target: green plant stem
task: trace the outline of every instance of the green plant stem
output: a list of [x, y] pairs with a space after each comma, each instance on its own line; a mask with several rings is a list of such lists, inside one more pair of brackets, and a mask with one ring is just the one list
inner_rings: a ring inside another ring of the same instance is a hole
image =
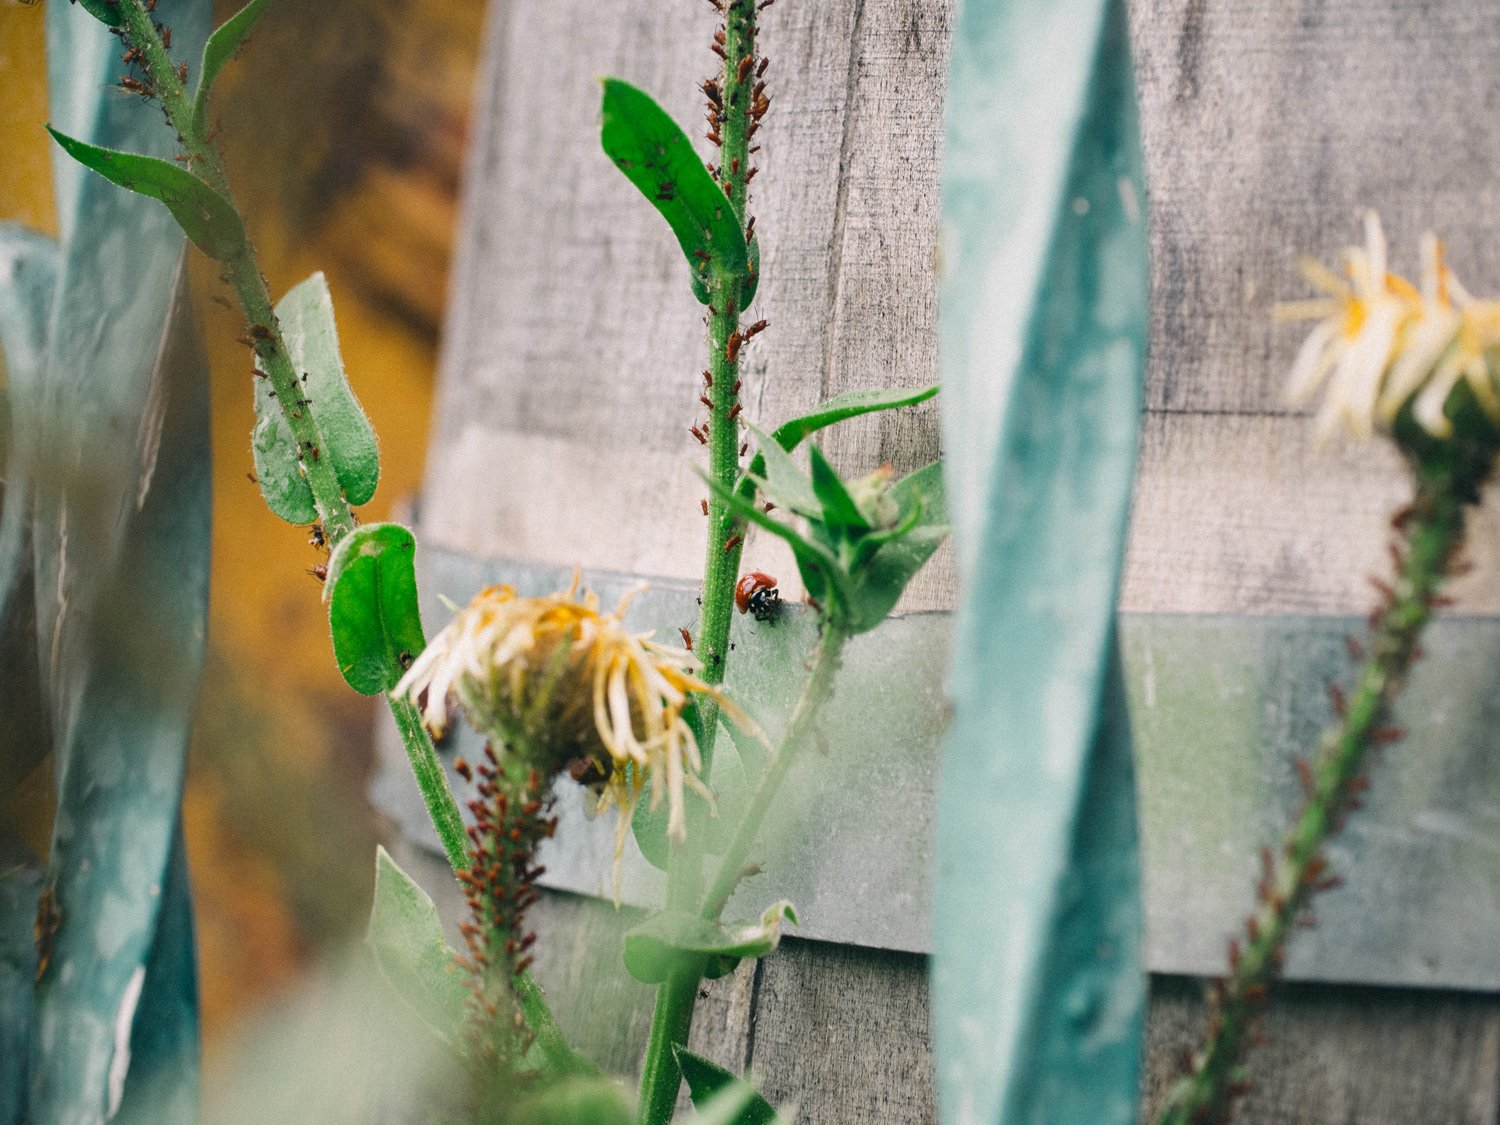
[[811, 669], [782, 739], [763, 770], [754, 795], [720, 860], [717, 873], [703, 900], [701, 912], [705, 919], [718, 920], [744, 873], [746, 863], [766, 815], [796, 757], [809, 740], [819, 715], [831, 696], [848, 633], [825, 621]]
[[[301, 396], [297, 375], [283, 337], [266, 280], [257, 265], [248, 239], [243, 249], [221, 264], [240, 304], [257, 357], [276, 391], [277, 401], [302, 454], [303, 464], [328, 544], [333, 548], [357, 523], [336, 475], [334, 457], [323, 454], [329, 449], [311, 410], [298, 407]], [[189, 168], [233, 205], [233, 198], [219, 153], [195, 124], [190, 99], [144, 0], [122, 0], [120, 7], [126, 41], [139, 52], [140, 64], [183, 147]], [[454, 871], [467, 867], [461, 815], [430, 739], [410, 704], [389, 702], [424, 800]]]
[[[337, 478], [333, 458], [320, 455], [327, 447], [312, 411], [295, 409], [301, 391], [265, 278], [256, 264], [248, 238], [242, 250], [224, 263], [226, 278], [234, 289], [263, 370], [271, 380], [285, 419], [303, 453], [303, 463], [330, 549], [354, 528], [356, 521]], [[140, 63], [185, 152], [189, 167], [234, 206], [222, 159], [206, 135], [195, 126], [192, 105], [144, 0], [122, 0], [120, 7], [126, 41], [140, 52]], [[462, 816], [434, 746], [414, 704], [386, 697], [428, 812], [454, 874], [465, 871], [470, 865]], [[518, 978], [517, 994], [528, 1023], [549, 1056], [568, 1051], [562, 1033], [529, 971]], [[267, 330], [261, 337], [257, 325]]]
[[465, 870], [470, 866], [464, 823], [457, 803], [448, 784], [445, 771], [427, 734], [417, 707], [408, 700], [391, 698], [390, 708], [408, 756], [412, 771], [449, 864], [455, 873]]
[[[740, 820], [699, 909], [705, 920], [718, 921], [741, 877], [765, 817], [800, 749], [809, 741], [818, 716], [830, 697], [848, 634], [825, 623], [810, 672], [781, 740], [758, 780], [754, 797]], [[642, 1077], [639, 1121], [644, 1125], [666, 1125], [675, 1106], [680, 1076], [672, 1051], [673, 1044], [685, 1044], [690, 1030], [700, 976], [695, 967], [674, 972], [659, 989]]]
[[[739, 365], [741, 298], [748, 274], [710, 262], [708, 334], [708, 473], [727, 490], [734, 487], [740, 470]], [[725, 8], [719, 139], [721, 151], [718, 178], [743, 230], [747, 225], [752, 92], [756, 81], [755, 0], [727, 0]], [[723, 682], [729, 651], [729, 636], [745, 528], [717, 494], [709, 498], [701, 611], [697, 631], [697, 651], [703, 662], [702, 679], [715, 686]], [[698, 976], [684, 969], [659, 986], [641, 1088], [640, 1120], [669, 1121], [681, 1080], [671, 1046], [687, 1042], [697, 993]], [[697, 850], [674, 851], [668, 863], [667, 905], [690, 910], [702, 886], [702, 856]], [[696, 726], [705, 774], [711, 769], [718, 708], [705, 698], [698, 704]]]
[[1247, 1086], [1240, 1060], [1269, 989], [1281, 967], [1288, 937], [1316, 891], [1333, 885], [1324, 853], [1325, 844], [1339, 831], [1366, 783], [1363, 774], [1371, 748], [1399, 737], [1399, 732], [1384, 725], [1417, 652], [1419, 638], [1433, 611], [1434, 601], [1463, 538], [1467, 504], [1473, 501], [1478, 474], [1449, 464], [1417, 465], [1417, 496], [1404, 521], [1404, 550], [1399, 548], [1395, 584], [1373, 617], [1369, 650], [1339, 721], [1324, 734], [1315, 762], [1299, 764], [1307, 799], [1276, 856], [1266, 851], [1256, 913], [1247, 921], [1244, 942], [1230, 942], [1230, 975], [1211, 987], [1209, 1028], [1189, 1074], [1171, 1090], [1159, 1116], [1161, 1125], [1227, 1121], [1233, 1101]]

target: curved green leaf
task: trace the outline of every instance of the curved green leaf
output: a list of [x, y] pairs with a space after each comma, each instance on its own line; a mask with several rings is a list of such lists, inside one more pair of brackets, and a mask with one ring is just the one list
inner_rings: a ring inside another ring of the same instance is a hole
[[821, 520], [838, 536], [852, 531], [856, 532], [869, 530], [871, 526], [837, 473], [816, 445], [810, 445], [809, 452], [811, 485], [822, 510]]
[[359, 526], [341, 541], [330, 558], [326, 587], [334, 651], [341, 674], [354, 690], [369, 695], [390, 691], [425, 644], [418, 608], [414, 567], [415, 539], [409, 530], [397, 524], [384, 523]]
[[189, 238], [210, 257], [226, 259], [244, 247], [246, 236], [240, 217], [223, 196], [179, 164], [151, 156], [109, 149], [67, 136], [49, 125], [47, 129], [63, 150], [80, 163], [121, 187], [163, 202]]
[[444, 1042], [459, 1046], [468, 991], [444, 936], [442, 924], [432, 899], [400, 868], [383, 847], [377, 846], [374, 898], [365, 939], [376, 966], [399, 1000]]
[[222, 24], [208, 39], [200, 62], [198, 83], [193, 101], [192, 116], [194, 128], [201, 131], [205, 124], [207, 106], [213, 83], [222, 69], [238, 52], [270, 3], [270, 0], [252, 0]]
[[752, 1085], [730, 1071], [678, 1045], [673, 1046], [674, 1055], [682, 1076], [688, 1087], [691, 1100], [700, 1114], [709, 1112], [721, 1096], [730, 1095], [740, 1099], [742, 1104], [735, 1108], [732, 1115], [724, 1118], [726, 1125], [773, 1125], [778, 1119], [775, 1109]]
[[[332, 457], [341, 487], [350, 505], [366, 504], [373, 496], [379, 480], [379, 452], [375, 434], [348, 381], [341, 357], [331, 296], [324, 275], [318, 271], [288, 291], [275, 308], [282, 334], [296, 371], [302, 375], [302, 400], [292, 408], [310, 411], [316, 418], [326, 446], [316, 455]], [[257, 477], [264, 499], [275, 514], [291, 523], [309, 523], [317, 518], [312, 492], [302, 467], [303, 451], [299, 448], [268, 378], [257, 379], [254, 396], [257, 421], [251, 438]]]
[[1114, 635], [1115, 606], [1136, 453], [1146, 344], [1148, 272], [1143, 183], [1124, 5], [1117, 0], [1058, 0], [1000, 5], [962, 0], [955, 23], [943, 192], [945, 272], [940, 308], [945, 461], [960, 572], [965, 582], [949, 679], [955, 714], [946, 742], [938, 809], [932, 995], [938, 1097], [944, 1121], [1123, 1123], [1136, 1121], [1145, 985], [1139, 954], [1141, 915], [1131, 755]]
[[760, 919], [747, 922], [720, 924], [709, 921], [692, 912], [669, 910], [652, 916], [626, 933], [624, 940], [624, 961], [628, 972], [638, 980], [648, 983], [662, 983], [672, 970], [686, 959], [702, 967], [702, 975], [711, 980], [730, 973], [743, 957], [762, 957], [778, 946], [782, 920], [798, 924], [795, 911], [790, 902], [783, 900], [767, 908]]
[[910, 581], [949, 535], [946, 519], [941, 462], [935, 462], [899, 481], [892, 489], [892, 495], [901, 506], [903, 520], [887, 532], [868, 535], [857, 544], [875, 543], [873, 551], [854, 568], [853, 580], [855, 592], [848, 628], [855, 634], [875, 628], [886, 619]]
[[[680, 127], [647, 93], [616, 78], [603, 79], [601, 143], [606, 154], [668, 222], [692, 270], [694, 295], [705, 305], [710, 297], [704, 280], [710, 263], [735, 276], [745, 275], [749, 253], [737, 214]], [[754, 283], [746, 282], [752, 294]]]
[[[789, 420], [775, 429], [772, 436], [781, 449], [790, 452], [809, 435], [839, 422], [866, 414], [918, 404], [937, 396], [940, 386], [935, 384], [922, 388], [890, 388], [878, 390], [855, 390], [838, 395], [808, 413]], [[766, 476], [766, 463], [762, 452], [756, 452], [736, 490], [748, 499], [752, 499], [755, 492], [754, 477]]]

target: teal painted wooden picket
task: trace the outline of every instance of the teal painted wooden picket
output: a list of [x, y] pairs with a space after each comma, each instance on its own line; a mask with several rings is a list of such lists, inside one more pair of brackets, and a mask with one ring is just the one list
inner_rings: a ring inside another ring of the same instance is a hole
[[1111, 0], [1009, 3], [967, 0], [955, 23], [944, 174], [940, 335], [947, 470], [963, 587], [952, 678], [955, 713], [945, 750], [938, 819], [933, 985], [936, 1078], [945, 1122], [1123, 1122], [1134, 1120], [1145, 986], [1139, 955], [1141, 916], [1132, 762], [1113, 619], [1137, 442], [1147, 327], [1147, 258], [1141, 162], [1124, 6]]
[[[0, 1121], [95, 1123], [114, 1113], [149, 1121], [189, 1120], [196, 1112], [197, 1001], [191, 913], [179, 817], [189, 722], [201, 666], [207, 605], [209, 494], [206, 366], [190, 326], [180, 233], [159, 203], [121, 191], [62, 157], [54, 163], [61, 240], [47, 300], [31, 300], [32, 322], [2, 336], [11, 372], [7, 461], [30, 472], [6, 477], [2, 592], [25, 583], [26, 551], [8, 552], [29, 521], [36, 596], [32, 680], [39, 683], [43, 714], [25, 730], [6, 727], [5, 758], [14, 765], [52, 749], [59, 798], [49, 861], [43, 877], [20, 859], [0, 869], [0, 967], [22, 991], [0, 1011], [0, 1041], [8, 1046], [0, 1072]], [[55, 125], [97, 144], [170, 156], [174, 140], [160, 118], [117, 90], [117, 43], [82, 7], [54, 2], [48, 11], [50, 110]], [[174, 39], [190, 58], [208, 36], [212, 4], [191, 0], [171, 11]], [[41, 891], [42, 972], [31, 995], [31, 925]], [[52, 306], [45, 333], [37, 331], [37, 308]], [[23, 636], [7, 632], [7, 647], [21, 652]]]

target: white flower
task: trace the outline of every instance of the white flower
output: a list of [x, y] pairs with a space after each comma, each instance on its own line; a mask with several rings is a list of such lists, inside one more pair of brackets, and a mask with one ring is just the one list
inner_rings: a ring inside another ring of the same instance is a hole
[[418, 702], [429, 725], [440, 732], [447, 724], [450, 696], [462, 706], [472, 724], [550, 776], [576, 760], [591, 763], [604, 778], [598, 807], [618, 806], [621, 818], [617, 843], [622, 849], [630, 814], [651, 776], [653, 804], [665, 798], [669, 803], [668, 833], [679, 845], [685, 837], [684, 787], [713, 799], [699, 777], [702, 762], [694, 733], [682, 714], [694, 694], [712, 698], [734, 722], [764, 741], [756, 725], [723, 694], [696, 675], [701, 665], [689, 651], [653, 643], [649, 634], [630, 634], [622, 620], [633, 594], [628, 594], [611, 614], [600, 613], [594, 593], [579, 594], [577, 573], [565, 593], [542, 597], [518, 597], [510, 586], [494, 586], [481, 591], [423, 651], [392, 693]]
[[1341, 424], [1355, 438], [1368, 438], [1378, 429], [1390, 432], [1398, 416], [1409, 403], [1415, 420], [1434, 437], [1449, 437], [1453, 427], [1445, 411], [1454, 388], [1463, 382], [1489, 416], [1500, 424], [1500, 400], [1491, 370], [1490, 356], [1500, 344], [1500, 303], [1472, 299], [1445, 265], [1443, 243], [1430, 233], [1422, 241], [1423, 276], [1420, 290], [1388, 270], [1386, 242], [1377, 215], [1371, 211], [1365, 216], [1366, 245], [1346, 251], [1344, 278], [1313, 261], [1303, 262], [1303, 274], [1326, 296], [1278, 306], [1278, 319], [1319, 319], [1293, 363], [1288, 395], [1294, 406], [1308, 402], [1326, 382], [1328, 389], [1315, 421], [1319, 438], [1327, 438]]

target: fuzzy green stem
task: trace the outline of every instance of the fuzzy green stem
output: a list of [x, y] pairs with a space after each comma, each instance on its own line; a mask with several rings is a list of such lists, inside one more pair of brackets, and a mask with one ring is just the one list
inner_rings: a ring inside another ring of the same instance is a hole
[[444, 770], [427, 735], [418, 708], [408, 700], [392, 698], [390, 707], [421, 794], [448, 861], [455, 873], [469, 868], [464, 822]]
[[[715, 261], [709, 265], [709, 352], [705, 393], [710, 405], [707, 423], [708, 473], [727, 491], [734, 488], [740, 470], [739, 353], [745, 338], [741, 329], [742, 297], [749, 274]], [[758, 126], [754, 92], [758, 78], [755, 0], [725, 0], [722, 48], [724, 63], [716, 107], [720, 156], [717, 177], [743, 229], [748, 232], [749, 139]], [[729, 635], [742, 550], [743, 525], [716, 494], [709, 499], [701, 613], [697, 630], [697, 650], [703, 662], [703, 679], [714, 686], [723, 682], [729, 650]], [[670, 1117], [680, 1079], [671, 1046], [686, 1042], [697, 992], [697, 976], [683, 973], [660, 985], [642, 1081], [641, 1121], [666, 1122]], [[670, 856], [666, 902], [670, 907], [691, 909], [702, 886], [702, 857], [698, 851], [679, 851]], [[711, 768], [718, 708], [707, 699], [699, 701], [696, 726], [705, 773]]]
[[[753, 800], [740, 820], [699, 909], [704, 919], [718, 920], [742, 875], [764, 818], [801, 747], [809, 741], [816, 719], [831, 695], [847, 634], [831, 625], [825, 624], [810, 672], [781, 741], [762, 772]], [[681, 1078], [672, 1053], [673, 1044], [685, 1044], [690, 1030], [700, 977], [695, 969], [676, 970], [659, 989], [642, 1077], [639, 1121], [644, 1125], [663, 1125], [670, 1120]]]
[[[222, 264], [239, 301], [257, 357], [276, 392], [278, 404], [298, 446], [326, 539], [331, 548], [353, 529], [356, 521], [337, 478], [333, 457], [311, 410], [302, 408], [299, 382], [275, 312], [269, 289], [248, 240], [242, 249]], [[233, 198], [220, 155], [194, 122], [192, 103], [144, 0], [121, 0], [120, 9], [126, 41], [136, 51], [151, 88], [183, 146], [189, 167], [233, 206]], [[424, 799], [451, 865], [456, 872], [467, 867], [461, 815], [426, 731], [410, 704], [391, 703], [391, 708]]]
[[798, 753], [809, 740], [820, 712], [831, 696], [848, 633], [825, 621], [813, 665], [780, 743], [764, 768], [751, 803], [740, 821], [721, 859], [717, 873], [704, 898], [701, 909], [703, 918], [715, 921], [721, 916], [740, 879], [763, 821]]
[[1244, 940], [1230, 943], [1230, 975], [1211, 986], [1209, 1024], [1204, 1043], [1194, 1057], [1191, 1072], [1170, 1091], [1159, 1116], [1161, 1125], [1227, 1121], [1233, 1101], [1247, 1086], [1241, 1058], [1267, 994], [1282, 965], [1287, 940], [1315, 892], [1337, 882], [1328, 874], [1324, 846], [1342, 827], [1366, 783], [1363, 774], [1371, 749], [1400, 735], [1384, 725], [1419, 649], [1418, 640], [1432, 613], [1436, 597], [1463, 538], [1466, 509], [1488, 464], [1466, 469], [1449, 461], [1439, 464], [1416, 463], [1417, 489], [1413, 506], [1396, 521], [1404, 533], [1393, 586], [1372, 619], [1370, 647], [1339, 721], [1324, 734], [1315, 762], [1298, 762], [1307, 796], [1302, 810], [1285, 835], [1280, 853], [1263, 852], [1264, 875], [1258, 889], [1258, 908], [1246, 923]]

